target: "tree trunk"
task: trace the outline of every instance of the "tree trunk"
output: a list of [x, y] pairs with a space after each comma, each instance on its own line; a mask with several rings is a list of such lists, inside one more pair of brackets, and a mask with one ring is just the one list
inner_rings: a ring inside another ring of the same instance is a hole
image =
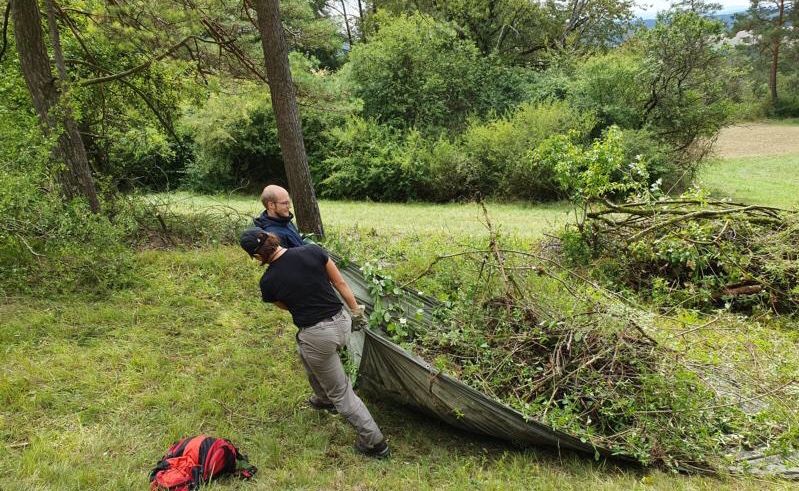
[[362, 42], [366, 42], [366, 36], [364, 32], [363, 24], [364, 18], [364, 13], [361, 0], [358, 0], [358, 5], [359, 19], [356, 25], [359, 27], [360, 35], [360, 39]]
[[779, 64], [779, 58], [780, 48], [784, 35], [783, 30], [785, 21], [784, 18], [784, 12], [785, 4], [784, 0], [778, 0], [778, 16], [776, 20], [776, 25], [777, 33], [774, 38], [771, 50], [772, 52], [772, 57], [770, 70], [769, 83], [771, 98], [771, 103], [772, 107], [776, 107], [778, 102], [777, 83], [777, 76]]
[[346, 9], [346, 0], [341, 0], [342, 10], [347, 36], [350, 48], [352, 47], [353, 41], [350, 27]]
[[274, 112], [276, 117], [278, 136], [288, 181], [289, 191], [293, 199], [298, 228], [303, 232], [324, 236], [323, 226], [310, 175], [288, 59], [288, 53], [280, 17], [278, 0], [253, 0], [257, 15], [258, 27], [261, 34], [267, 74]]
[[772, 45], [772, 57], [769, 78], [769, 86], [771, 98], [771, 103], [772, 109], [776, 107], [778, 102], [777, 83], [777, 73], [780, 47], [779, 42]]
[[[100, 206], [83, 142], [78, 131], [77, 125], [67, 104], [60, 104], [59, 80], [53, 75], [42, 31], [40, 14], [37, 3], [32, 0], [12, 0], [11, 9], [17, 49], [23, 74], [35, 109], [46, 134], [58, 133], [58, 139], [53, 152], [56, 161], [62, 161], [66, 166], [57, 173], [65, 199], [70, 200], [81, 196], [86, 198], [93, 212], [99, 212]], [[57, 59], [63, 60], [61, 53], [51, 0], [47, 0], [51, 14], [50, 27]]]

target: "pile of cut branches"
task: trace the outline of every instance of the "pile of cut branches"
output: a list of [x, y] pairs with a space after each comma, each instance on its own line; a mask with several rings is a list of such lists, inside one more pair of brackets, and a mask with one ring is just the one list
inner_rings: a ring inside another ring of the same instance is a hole
[[797, 214], [774, 208], [707, 199], [696, 194], [673, 199], [642, 200], [619, 204], [605, 200], [586, 214], [587, 220], [581, 231], [582, 237], [602, 267], [601, 272], [618, 284], [644, 294], [660, 305], [678, 305], [695, 308], [729, 308], [739, 311], [750, 311], [755, 308], [784, 312], [794, 312], [799, 304], [799, 218]]
[[[646, 464], [660, 464], [672, 468], [712, 468], [717, 465], [725, 447], [753, 426], [747, 416], [716, 394], [689, 366], [684, 365], [680, 355], [662, 346], [650, 336], [641, 312], [609, 300], [607, 295], [560, 268], [548, 258], [535, 252], [502, 249], [493, 233], [488, 248], [445, 257], [456, 260], [462, 285], [432, 323], [410, 329], [391, 329], [413, 313], [381, 311], [372, 316], [397, 341], [444, 372], [454, 376], [475, 389], [519, 411], [524, 416]], [[435, 276], [435, 270], [448, 268], [441, 255], [423, 274]], [[396, 296], [399, 288], [385, 294]]]

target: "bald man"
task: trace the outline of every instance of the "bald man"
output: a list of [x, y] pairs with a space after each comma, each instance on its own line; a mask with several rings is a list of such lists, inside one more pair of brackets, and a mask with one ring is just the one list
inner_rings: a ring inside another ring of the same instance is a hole
[[283, 187], [276, 185], [267, 185], [264, 189], [261, 195], [261, 200], [265, 209], [260, 216], [253, 219], [254, 225], [268, 232], [275, 234], [280, 238], [282, 247], [290, 248], [304, 245], [304, 241], [297, 229], [292, 223], [293, 215], [291, 212], [291, 207], [292, 203], [288, 191]]

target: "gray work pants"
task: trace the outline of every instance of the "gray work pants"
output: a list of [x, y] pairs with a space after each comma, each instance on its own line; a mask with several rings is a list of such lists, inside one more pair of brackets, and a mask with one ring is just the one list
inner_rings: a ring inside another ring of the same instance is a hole
[[351, 329], [351, 319], [347, 310], [343, 309], [331, 319], [333, 320], [323, 321], [313, 326], [301, 329], [297, 334], [298, 352], [313, 390], [317, 397], [324, 402], [332, 402], [338, 412], [354, 427], [359, 438], [362, 442], [371, 447], [383, 440], [383, 435], [366, 407], [359, 397], [354, 393], [351, 382], [345, 373], [338, 351], [347, 345]]

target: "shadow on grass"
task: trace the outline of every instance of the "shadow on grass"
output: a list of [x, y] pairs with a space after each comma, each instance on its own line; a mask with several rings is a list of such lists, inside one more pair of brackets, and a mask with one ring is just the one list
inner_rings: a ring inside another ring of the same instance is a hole
[[377, 400], [373, 397], [368, 400], [368, 405], [378, 421], [391, 446], [394, 458], [430, 465], [449, 462], [459, 459], [477, 459], [485, 466], [502, 465], [510, 458], [523, 460], [542, 466], [559, 468], [566, 475], [581, 476], [587, 473], [613, 476], [634, 474], [639, 477], [645, 476], [650, 470], [635, 462], [619, 459], [595, 458], [591, 455], [575, 451], [542, 446], [522, 447], [506, 441], [453, 427], [408, 406], [398, 405], [389, 400]]

